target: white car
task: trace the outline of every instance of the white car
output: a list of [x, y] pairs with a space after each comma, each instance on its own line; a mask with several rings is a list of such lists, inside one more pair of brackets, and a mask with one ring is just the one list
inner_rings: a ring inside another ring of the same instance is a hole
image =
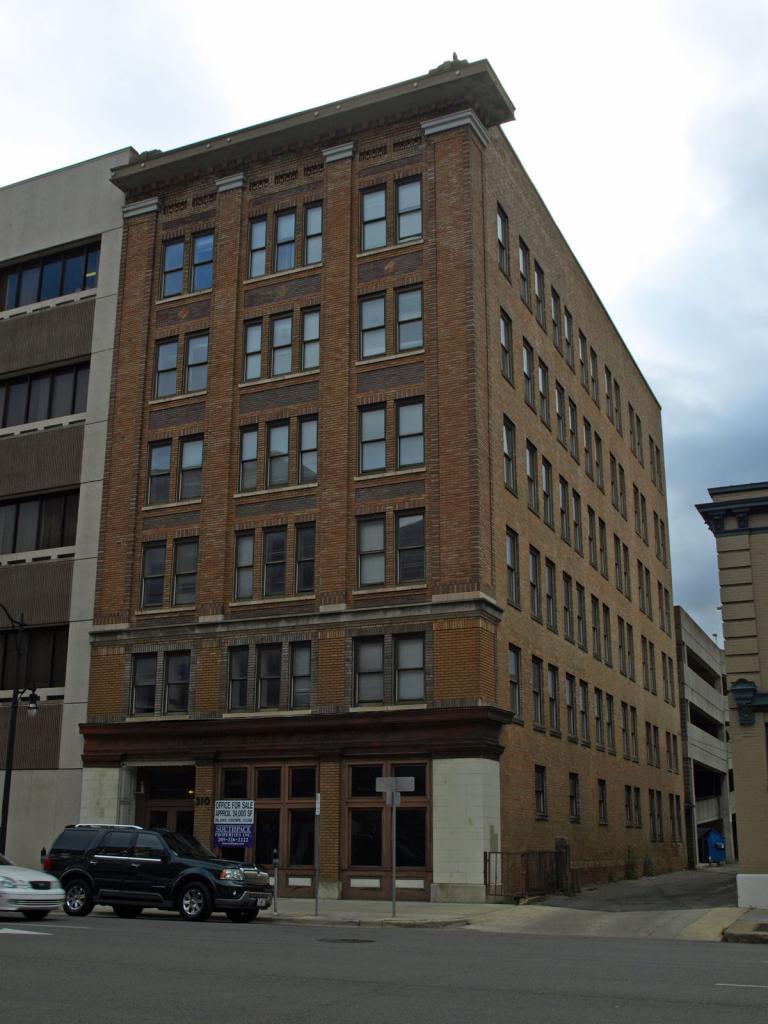
[[42, 920], [51, 910], [62, 909], [65, 895], [57, 878], [52, 875], [37, 870], [16, 866], [0, 853], [0, 914], [10, 911], [22, 913], [28, 920]]

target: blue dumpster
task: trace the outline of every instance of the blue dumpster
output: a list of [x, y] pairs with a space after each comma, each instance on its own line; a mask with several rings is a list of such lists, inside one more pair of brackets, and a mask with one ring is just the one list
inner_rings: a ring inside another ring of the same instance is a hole
[[704, 831], [700, 837], [700, 843], [701, 859], [706, 862], [715, 863], [724, 863], [726, 858], [726, 850], [724, 837], [713, 827]]

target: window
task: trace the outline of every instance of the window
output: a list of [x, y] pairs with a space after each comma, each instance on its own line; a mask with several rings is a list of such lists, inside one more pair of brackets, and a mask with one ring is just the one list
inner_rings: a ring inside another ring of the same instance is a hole
[[395, 655], [396, 687], [396, 700], [401, 701], [423, 700], [425, 693], [424, 664], [424, 637], [420, 635], [402, 635], [394, 638]]
[[591, 396], [594, 402], [599, 406], [598, 366], [598, 358], [594, 349], [590, 347], [589, 352], [589, 362], [590, 390]]
[[570, 527], [569, 504], [569, 491], [567, 482], [563, 477], [559, 477], [560, 530], [562, 539], [570, 544]]
[[403, 468], [414, 466], [424, 465], [424, 432], [423, 400], [399, 402], [396, 409], [397, 449], [397, 468]]
[[318, 421], [316, 416], [301, 418], [299, 422], [298, 483], [313, 483], [317, 481], [318, 456]]
[[606, 781], [602, 779], [597, 779], [598, 801], [598, 822], [601, 824], [608, 824], [607, 794], [607, 786]]
[[606, 694], [606, 723], [607, 747], [610, 752], [615, 752], [615, 732], [614, 709], [614, 699], [612, 695]]
[[627, 519], [627, 506], [626, 483], [625, 474], [623, 466], [619, 465], [619, 510], [624, 519]]
[[578, 442], [578, 417], [576, 405], [570, 398], [568, 401], [568, 433], [569, 437], [568, 446], [571, 457], [577, 462], [579, 461]]
[[287, 527], [277, 527], [263, 530], [263, 565], [262, 596], [266, 598], [285, 595], [286, 582], [287, 534]]
[[305, 523], [296, 526], [295, 535], [295, 590], [296, 594], [313, 592], [315, 584], [315, 523]]
[[503, 466], [504, 484], [511, 491], [516, 492], [516, 471], [515, 448], [515, 428], [511, 421], [504, 417], [503, 422]]
[[532, 656], [531, 669], [532, 695], [533, 724], [542, 728], [544, 724], [543, 692], [542, 694], [543, 678], [543, 664], [541, 659]]
[[569, 773], [569, 816], [571, 821], [580, 821], [580, 805], [579, 776], [575, 773]]
[[547, 611], [547, 626], [556, 633], [557, 631], [557, 598], [555, 574], [555, 564], [547, 558], [544, 564], [544, 589]]
[[616, 428], [619, 434], [623, 434], [621, 400], [621, 391], [620, 384], [614, 380], [614, 404], [615, 422]]
[[398, 513], [395, 518], [396, 534], [396, 571], [397, 582], [401, 584], [425, 581], [424, 513]]
[[574, 675], [566, 674], [566, 697], [567, 727], [568, 737], [571, 739], [577, 739], [576, 698], [576, 681]]
[[580, 381], [585, 390], [588, 390], [587, 348], [587, 342], [583, 333], [579, 330], [578, 339], [578, 351], [580, 374]]
[[148, 486], [147, 491], [147, 503], [151, 505], [169, 502], [170, 492], [171, 441], [164, 441], [150, 445], [149, 452]]
[[531, 547], [529, 550], [529, 570], [530, 592], [530, 613], [532, 617], [540, 620], [542, 615], [540, 597], [540, 554], [537, 549]]
[[612, 666], [612, 645], [611, 636], [610, 613], [609, 605], [603, 604], [603, 658], [605, 665]]
[[236, 600], [249, 599], [253, 597], [253, 572], [254, 542], [253, 533], [249, 531], [236, 534], [235, 545], [235, 581], [234, 594]]
[[543, 518], [544, 522], [550, 527], [554, 527], [552, 484], [552, 467], [548, 460], [542, 458], [541, 470], [542, 484], [542, 496]]
[[213, 261], [214, 254], [213, 233], [205, 233], [193, 237], [192, 246], [191, 291], [193, 292], [210, 289], [212, 285]]
[[636, 827], [642, 827], [642, 820], [641, 797], [639, 787], [633, 787], [633, 798], [634, 820]]
[[546, 773], [546, 769], [544, 766], [534, 765], [534, 785], [535, 809], [537, 817], [547, 817]]
[[629, 553], [627, 545], [622, 545], [623, 561], [623, 569], [624, 593], [627, 598], [631, 600], [631, 581], [629, 557]]
[[511, 603], [519, 607], [520, 599], [518, 534], [507, 527], [505, 552], [507, 572], [507, 599]]
[[181, 294], [183, 289], [184, 243], [182, 239], [164, 243], [163, 252], [162, 297], [166, 298]]
[[383, 406], [370, 407], [360, 411], [360, 473], [368, 473], [382, 471], [386, 468], [386, 412]]
[[258, 449], [258, 426], [241, 429], [240, 442], [239, 475], [238, 489], [242, 492], [256, 489], [258, 485], [257, 465]]
[[564, 635], [567, 641], [573, 642], [574, 638], [573, 617], [572, 586], [572, 578], [567, 574], [563, 572], [563, 617]]
[[600, 615], [600, 607], [598, 598], [592, 595], [591, 600], [591, 623], [592, 645], [592, 654], [597, 660], [601, 660], [601, 655], [602, 651], [601, 644]]
[[537, 321], [543, 328], [545, 327], [544, 308], [544, 274], [538, 263], [534, 262], [534, 286], [535, 308], [535, 316]]
[[165, 713], [176, 713], [187, 712], [189, 705], [190, 665], [190, 652], [175, 652], [166, 655], [165, 664], [166, 673], [165, 686]]
[[396, 311], [397, 317], [396, 332], [396, 347], [399, 352], [423, 348], [422, 292], [420, 288], [415, 288], [396, 292]]
[[178, 344], [176, 339], [157, 344], [156, 355], [155, 397], [158, 398], [170, 396], [176, 393], [177, 364]]
[[512, 341], [511, 326], [511, 321], [505, 312], [501, 309], [499, 321], [499, 331], [501, 354], [501, 368], [503, 376], [512, 382], [513, 377], [512, 368], [513, 364], [511, 350]]
[[290, 650], [291, 664], [291, 689], [290, 704], [293, 709], [310, 708], [312, 683], [311, 670], [311, 644], [307, 642], [291, 644]]
[[20, 553], [71, 546], [75, 544], [79, 500], [79, 491], [30, 496], [0, 504], [0, 554]]
[[627, 673], [629, 678], [635, 680], [634, 634], [633, 626], [627, 623], [626, 628], [626, 642], [627, 664]]
[[573, 534], [573, 545], [578, 554], [583, 554], [583, 542], [582, 523], [581, 500], [580, 495], [574, 489], [571, 494], [572, 506]]
[[510, 644], [508, 648], [508, 673], [510, 693], [510, 709], [513, 715], [520, 717], [522, 714], [520, 684], [520, 648]]
[[173, 605], [179, 605], [195, 604], [196, 599], [196, 591], [198, 556], [198, 539], [176, 540], [174, 547], [174, 566]]
[[589, 742], [589, 714], [588, 685], [586, 681], [582, 680], [579, 683], [579, 734], [582, 742]]
[[270, 709], [279, 708], [282, 652], [280, 645], [266, 645], [258, 648], [257, 671], [257, 705], [259, 709]]
[[565, 393], [563, 387], [558, 383], [556, 383], [555, 390], [556, 433], [558, 441], [565, 446]]
[[644, 465], [643, 431], [641, 418], [636, 414], [636, 433], [637, 455], [639, 461], [641, 465]]
[[591, 425], [585, 417], [583, 423], [584, 466], [586, 474], [592, 479], [594, 475], [592, 452], [592, 432]]
[[615, 581], [616, 588], [621, 594], [623, 586], [621, 542], [617, 534], [614, 534], [614, 559]]
[[262, 357], [262, 326], [261, 322], [246, 324], [245, 330], [244, 361], [244, 380], [249, 381], [261, 378]]
[[320, 310], [305, 310], [302, 314], [302, 337], [301, 360], [301, 369], [305, 371], [319, 368], [320, 352]]
[[605, 737], [604, 732], [603, 703], [603, 696], [602, 691], [596, 688], [594, 691], [594, 706], [595, 728], [595, 744], [601, 747], [604, 746]]
[[274, 376], [282, 375], [290, 373], [292, 369], [292, 316], [275, 317], [271, 322], [271, 356], [270, 373]]
[[529, 279], [529, 252], [527, 247], [523, 240], [519, 239], [518, 255], [519, 275], [519, 283], [520, 297], [527, 306], [531, 306]]
[[248, 661], [249, 651], [247, 646], [229, 648], [228, 680], [228, 710], [233, 711], [244, 711], [247, 707], [248, 672]]
[[653, 789], [649, 789], [648, 793], [649, 801], [649, 809], [650, 835], [651, 841], [655, 841], [658, 839], [655, 791]]
[[386, 354], [385, 314], [385, 301], [383, 296], [368, 297], [360, 301], [360, 356], [362, 360]]
[[509, 275], [509, 256], [508, 233], [508, 219], [506, 214], [500, 206], [497, 205], [496, 226], [498, 253], [498, 262], [500, 268], [504, 274]]
[[574, 367], [573, 329], [573, 322], [571, 313], [565, 307], [564, 314], [564, 320], [563, 324], [564, 330], [564, 342], [565, 358], [568, 365], [572, 371]]
[[178, 493], [178, 500], [192, 500], [201, 497], [202, 482], [203, 438], [189, 438], [181, 440], [180, 447]]
[[362, 519], [358, 523], [357, 535], [358, 543], [358, 585], [362, 587], [385, 584], [385, 522], [383, 517]]
[[86, 407], [89, 377], [89, 368], [87, 363], [28, 376], [13, 378], [0, 383], [0, 427], [9, 427], [64, 417], [84, 412]]
[[576, 638], [578, 646], [585, 650], [587, 649], [585, 591], [583, 585], [576, 583], [576, 590], [577, 633]]
[[0, 274], [0, 309], [7, 310], [96, 287], [98, 276], [100, 248], [98, 244], [91, 244], [29, 261], [5, 268]]
[[602, 440], [599, 434], [595, 431], [594, 438], [594, 452], [595, 480], [597, 487], [604, 491], [605, 487], [604, 478], [604, 472], [603, 453]]
[[289, 482], [289, 424], [280, 422], [267, 425], [267, 454], [266, 483], [267, 487], [286, 486]]
[[274, 267], [275, 272], [293, 269], [295, 265], [295, 252], [296, 218], [295, 209], [275, 214]]
[[627, 703], [621, 702], [621, 724], [622, 748], [624, 756], [628, 758], [630, 756], [629, 733], [629, 709]]
[[551, 289], [551, 310], [552, 336], [553, 344], [558, 351], [562, 351], [561, 326], [561, 308], [559, 294], [553, 289]]
[[524, 338], [522, 349], [522, 362], [524, 386], [524, 398], [527, 404], [535, 410], [533, 375], [534, 369], [534, 363], [533, 350], [530, 344]]
[[604, 366], [604, 391], [606, 414], [613, 423], [614, 419], [614, 412], [613, 385], [611, 372], [607, 366]]
[[649, 642], [648, 654], [649, 664], [649, 686], [650, 690], [653, 694], [657, 693], [656, 657], [655, 646], [653, 642]]
[[539, 506], [537, 476], [537, 450], [531, 442], [526, 442], [526, 474], [528, 485], [528, 505], [531, 510], [538, 514]]
[[141, 654], [133, 656], [132, 669], [132, 686], [131, 715], [153, 714], [155, 706], [157, 654]]
[[322, 260], [323, 228], [323, 208], [321, 203], [306, 206], [304, 214], [305, 222], [304, 261], [305, 265], [319, 264]]
[[635, 429], [635, 415], [633, 406], [628, 403], [629, 433], [630, 450], [635, 454], [637, 450]]
[[383, 702], [384, 690], [383, 659], [384, 643], [382, 638], [372, 638], [355, 640], [356, 704]]
[[598, 518], [598, 534], [599, 556], [599, 567], [601, 575], [608, 580], [607, 542], [606, 525], [602, 518]]
[[638, 760], [638, 745], [637, 722], [637, 710], [634, 706], [630, 706], [630, 739], [631, 753], [634, 760]]
[[142, 560], [141, 607], [146, 608], [162, 606], [164, 597], [164, 579], [166, 546], [164, 542], [147, 544], [143, 545]]
[[540, 419], [548, 426], [550, 422], [549, 387], [548, 367], [539, 359], [538, 366], [538, 379], [539, 405]]
[[623, 618], [618, 616], [618, 639], [619, 661], [619, 670], [622, 675], [627, 675], [626, 650], [626, 636], [625, 623]]
[[548, 665], [548, 697], [549, 727], [551, 731], [559, 732], [559, 681], [558, 670], [556, 666]]
[[386, 246], [386, 189], [382, 187], [367, 191], [362, 194], [362, 250], [366, 251]]
[[421, 180], [418, 178], [396, 183], [396, 208], [397, 242], [420, 238], [422, 233], [421, 192]]
[[254, 278], [262, 276], [266, 273], [266, 245], [267, 223], [265, 217], [261, 217], [251, 222], [250, 229], [250, 254], [249, 277]]
[[596, 515], [594, 510], [588, 505], [587, 512], [587, 524], [588, 542], [587, 546], [589, 563], [593, 568], [597, 568], [597, 549], [596, 526]]

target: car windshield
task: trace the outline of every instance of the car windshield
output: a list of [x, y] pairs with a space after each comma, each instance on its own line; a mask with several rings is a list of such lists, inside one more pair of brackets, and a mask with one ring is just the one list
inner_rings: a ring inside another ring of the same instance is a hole
[[2, 855], [1, 853], [0, 856], [0, 865], [7, 866], [13, 866], [13, 863]]
[[197, 859], [216, 859], [213, 853], [193, 837], [177, 833], [169, 833], [164, 835], [165, 841], [172, 851], [176, 854], [183, 857], [189, 857]]

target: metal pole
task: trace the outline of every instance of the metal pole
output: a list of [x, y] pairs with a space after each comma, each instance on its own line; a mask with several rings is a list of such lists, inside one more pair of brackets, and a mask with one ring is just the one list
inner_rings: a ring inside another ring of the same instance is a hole
[[319, 915], [320, 870], [320, 794], [318, 791], [316, 798], [314, 828], [314, 855], [315, 877], [315, 907], [314, 911], [315, 917]]
[[399, 795], [396, 791], [388, 794], [391, 800], [391, 834], [392, 844], [391, 855], [392, 877], [392, 917], [396, 917], [396, 811]]
[[0, 853], [5, 854], [9, 814], [11, 782], [17, 720], [19, 696], [22, 688], [21, 683], [21, 637], [24, 626], [23, 614], [18, 621], [11, 616], [4, 604], [0, 606], [12, 624], [15, 632], [16, 662], [14, 676], [14, 685], [10, 709], [9, 727], [8, 731], [5, 763], [2, 808], [0, 819]]
[[273, 849], [272, 865], [273, 867], [273, 912], [277, 915], [278, 907], [278, 876], [279, 858], [277, 849]]

